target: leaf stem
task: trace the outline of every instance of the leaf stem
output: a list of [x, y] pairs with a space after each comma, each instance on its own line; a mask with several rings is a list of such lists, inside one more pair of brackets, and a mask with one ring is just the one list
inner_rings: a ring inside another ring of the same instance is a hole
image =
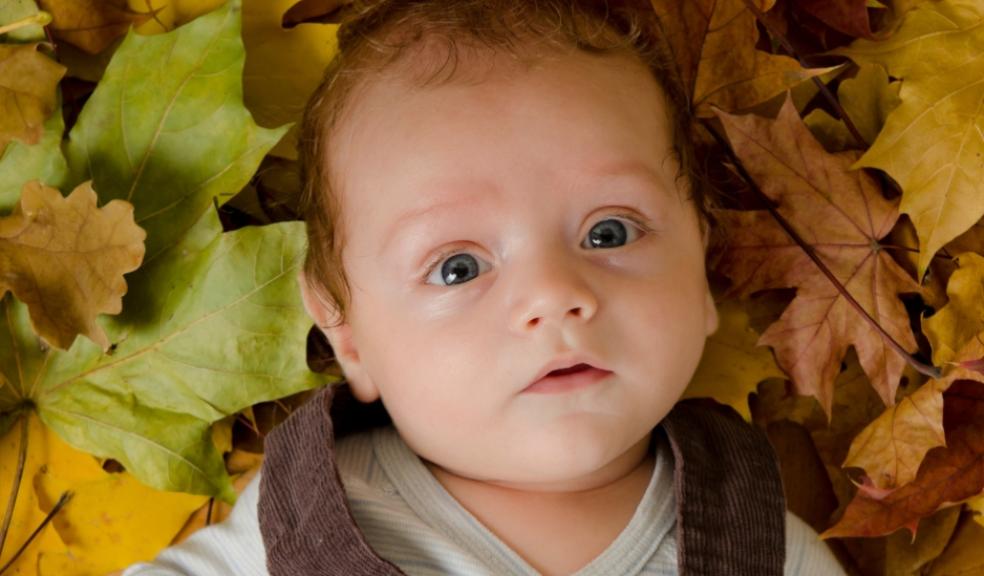
[[28, 442], [29, 420], [29, 412], [23, 411], [20, 416], [19, 419], [21, 425], [18, 456], [18, 462], [13, 481], [12, 488], [5, 513], [2, 527], [0, 527], [0, 556], [2, 556], [2, 552], [13, 514], [25, 466]]
[[34, 14], [7, 24], [0, 26], [0, 34], [4, 34], [18, 29], [24, 27], [32, 25], [37, 25], [46, 26], [51, 22], [52, 18], [49, 12], [40, 11]]
[[44, 528], [70, 499], [74, 493], [70, 491], [65, 491], [61, 496], [58, 501], [42, 522], [33, 532], [7, 563], [0, 568], [0, 575], [2, 575], [18, 558]]
[[[825, 99], [836, 111], [848, 130], [861, 148], [868, 148], [868, 144], [841, 104], [830, 90], [816, 75], [810, 78], [823, 95]], [[748, 9], [753, 13], [756, 18], [783, 47], [803, 68], [808, 68], [805, 62], [785, 36], [778, 30], [764, 17], [764, 13], [754, 4], [753, 0], [743, 0]]]
[[925, 364], [903, 349], [857, 301], [834, 275], [818, 256], [810, 245], [804, 241], [783, 216], [779, 213], [771, 199], [762, 192], [743, 165], [724, 137], [705, 119], [702, 123], [730, 158], [741, 176], [747, 183], [754, 194], [764, 201], [766, 208], [787, 234], [809, 257], [846, 300], [885, 341], [895, 352], [902, 356], [913, 369], [933, 379], [938, 379], [941, 375], [941, 368]]

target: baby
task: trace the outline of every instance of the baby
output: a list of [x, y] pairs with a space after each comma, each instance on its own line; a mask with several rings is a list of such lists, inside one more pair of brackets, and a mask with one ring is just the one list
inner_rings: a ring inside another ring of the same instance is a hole
[[776, 461], [765, 439], [736, 415], [711, 403], [677, 403], [696, 369], [706, 338], [716, 330], [719, 320], [705, 274], [709, 206], [695, 173], [689, 107], [656, 38], [649, 2], [548, 0], [382, 0], [352, 4], [339, 31], [339, 52], [305, 112], [302, 137], [303, 211], [309, 232], [309, 255], [300, 278], [305, 307], [329, 340], [347, 382], [318, 392], [267, 438], [265, 465], [243, 493], [230, 518], [161, 553], [154, 563], [131, 566], [124, 576], [163, 574], [526, 574], [841, 574], [837, 562], [812, 529], [785, 511]]

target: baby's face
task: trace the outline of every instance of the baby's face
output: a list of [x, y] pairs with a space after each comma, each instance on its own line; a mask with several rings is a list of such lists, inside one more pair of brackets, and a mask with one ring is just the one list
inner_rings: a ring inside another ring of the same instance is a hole
[[[706, 338], [718, 325], [704, 270], [704, 249], [696, 212], [678, 180], [662, 92], [643, 65], [625, 56], [596, 57], [570, 52], [529, 71], [514, 71], [503, 58], [480, 84], [457, 82], [435, 88], [411, 89], [397, 76], [373, 80], [339, 127], [332, 154], [341, 193], [345, 240], [344, 264], [352, 292], [346, 325], [326, 331], [356, 396], [365, 402], [381, 397], [399, 432], [417, 455], [461, 476], [534, 489], [573, 485], [637, 445], [670, 410], [695, 372]], [[551, 361], [565, 354], [582, 355], [580, 359], [612, 373], [590, 386], [561, 393], [538, 393], [525, 390]], [[328, 313], [307, 293], [305, 302], [316, 317]]]

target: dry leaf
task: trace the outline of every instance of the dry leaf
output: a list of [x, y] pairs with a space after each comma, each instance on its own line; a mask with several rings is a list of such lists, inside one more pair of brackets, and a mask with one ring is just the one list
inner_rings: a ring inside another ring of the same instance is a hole
[[751, 420], [748, 404], [748, 394], [755, 391], [757, 383], [768, 378], [783, 376], [768, 348], [756, 346], [758, 335], [749, 325], [749, 314], [738, 302], [728, 300], [716, 304], [720, 321], [718, 330], [707, 339], [702, 358], [696, 372], [682, 397], [710, 397], [732, 406], [747, 420]]
[[984, 80], [984, 5], [978, 0], [944, 0], [937, 2], [926, 2], [907, 13], [898, 31], [886, 41], [859, 40], [849, 47], [835, 51], [856, 61], [877, 63], [886, 67], [891, 76], [903, 79], [900, 95], [902, 104], [890, 114], [878, 139], [855, 165], [882, 169], [898, 182], [904, 192], [900, 210], [911, 217], [920, 237], [919, 273], [921, 277], [933, 256], [943, 245], [971, 227], [984, 216]]
[[39, 142], [44, 129], [44, 121], [55, 110], [57, 85], [65, 73], [66, 68], [36, 50], [39, 43], [24, 45], [0, 45], [0, 156], [9, 142], [15, 138], [27, 144], [35, 144]]
[[940, 366], [953, 360], [957, 352], [971, 340], [984, 332], [984, 256], [970, 252], [957, 256], [958, 269], [952, 273], [947, 285], [948, 303], [932, 316], [922, 320], [922, 328], [932, 346], [934, 364]]
[[884, 489], [896, 488], [913, 480], [926, 453], [931, 449], [945, 444], [943, 425], [943, 392], [946, 387], [945, 381], [933, 380], [923, 385], [913, 393], [887, 409], [855, 438], [843, 466], [863, 468], [876, 487]]
[[48, 28], [55, 37], [72, 44], [91, 54], [100, 53], [116, 39], [126, 34], [131, 25], [139, 25], [152, 17], [153, 13], [135, 12], [128, 9], [126, 0], [38, 0], [40, 7], [52, 15], [52, 21]]
[[[10, 569], [13, 575], [91, 576], [151, 558], [171, 541], [191, 512], [200, 506], [206, 497], [153, 490], [135, 481], [128, 473], [112, 474], [105, 472], [93, 457], [71, 447], [41, 423], [36, 414], [28, 413], [29, 442], [25, 469], [7, 543], [0, 558], [0, 566], [4, 565], [43, 519], [64, 490], [73, 490], [73, 496], [53, 520]], [[6, 503], [17, 462], [20, 428], [19, 424], [0, 439], [0, 493]]]
[[[891, 230], [898, 217], [896, 205], [882, 197], [872, 177], [849, 168], [857, 154], [846, 152], [834, 155], [826, 153], [811, 135], [788, 99], [775, 121], [751, 116], [734, 116], [718, 111], [735, 151], [764, 194], [777, 203], [778, 209], [854, 298], [905, 350], [915, 350], [916, 344], [900, 293], [921, 291], [917, 283], [876, 243]], [[846, 300], [799, 246], [794, 243], [766, 211], [720, 211], [722, 225], [730, 231], [717, 268], [735, 282], [728, 294], [744, 296], [769, 288], [797, 288], [797, 295], [778, 321], [765, 330], [758, 343], [773, 346], [779, 366], [789, 374], [800, 394], [816, 396], [829, 416], [831, 412], [834, 383], [848, 346], [854, 346], [866, 374], [886, 405], [892, 405], [905, 362]]]
[[110, 341], [95, 320], [100, 313], [118, 314], [122, 307], [122, 297], [128, 289], [122, 275], [138, 268], [144, 255], [144, 231], [133, 222], [133, 207], [127, 202], [113, 201], [100, 208], [96, 207], [96, 195], [89, 183], [80, 184], [66, 199], [55, 189], [31, 181], [25, 185], [20, 201], [10, 216], [0, 219], [0, 298], [9, 290], [30, 308], [33, 329], [48, 343], [66, 350], [80, 333], [107, 349]]
[[[803, 69], [794, 58], [766, 53], [755, 48], [758, 38], [755, 16], [748, 8], [743, 0], [706, 0], [681, 2], [677, 0], [651, 0], [660, 20], [660, 33], [665, 37], [679, 74], [688, 90], [694, 108], [698, 116], [713, 117], [712, 105], [733, 111], [751, 108], [812, 77], [832, 71], [836, 67]], [[756, 0], [757, 7], [764, 11], [772, 7], [774, 0]]]
[[981, 552], [984, 547], [984, 527], [972, 520], [968, 515], [963, 515], [953, 537], [941, 555], [933, 561], [928, 572], [928, 576], [973, 576], [984, 574], [984, 556]]
[[926, 456], [915, 479], [910, 483], [894, 490], [882, 490], [865, 481], [839, 521], [821, 535], [822, 538], [839, 537], [869, 537], [889, 534], [905, 527], [915, 536], [920, 520], [943, 508], [955, 505], [981, 494], [984, 489], [984, 384], [968, 380], [959, 380], [951, 385], [945, 396], [945, 413], [944, 418], [947, 446], [933, 449]]

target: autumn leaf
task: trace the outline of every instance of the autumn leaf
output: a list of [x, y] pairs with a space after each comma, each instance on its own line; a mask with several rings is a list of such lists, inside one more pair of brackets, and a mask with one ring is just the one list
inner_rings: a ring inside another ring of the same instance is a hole
[[923, 330], [932, 345], [934, 364], [942, 365], [953, 360], [958, 350], [962, 348], [972, 339], [984, 333], [984, 256], [967, 251], [956, 258], [958, 269], [951, 275], [947, 285], [948, 303], [933, 315], [922, 320]]
[[152, 17], [152, 13], [136, 12], [128, 10], [126, 0], [38, 0], [40, 7], [52, 15], [52, 22], [49, 27], [55, 37], [69, 43], [91, 54], [100, 52], [110, 45], [114, 40], [126, 34], [131, 25], [138, 25]]
[[[0, 300], [0, 415], [28, 406], [36, 410], [43, 422], [75, 448], [117, 461], [142, 482], [157, 489], [211, 495], [232, 503], [236, 494], [217, 448], [210, 440], [210, 424], [252, 405], [324, 385], [328, 379], [309, 370], [304, 359], [310, 322], [301, 304], [296, 276], [307, 243], [301, 221], [223, 232], [215, 209], [206, 209], [216, 196], [238, 192], [282, 130], [258, 130], [238, 97], [243, 48], [238, 36], [239, 3], [234, 2], [167, 35], [144, 38], [127, 37], [114, 57], [102, 82], [81, 112], [68, 153], [76, 172], [91, 172], [105, 181], [112, 197], [133, 197], [136, 216], [149, 226], [147, 244], [157, 246], [156, 256], [126, 278], [129, 285], [121, 315], [98, 318], [112, 345], [109, 352], [80, 337], [67, 352], [39, 346], [24, 305], [9, 296]], [[147, 77], [129, 76], [140, 68]]]
[[933, 449], [926, 456], [915, 478], [912, 482], [894, 490], [880, 490], [866, 483], [862, 486], [837, 523], [822, 534], [821, 538], [844, 537], [869, 537], [889, 534], [901, 528], [906, 528], [915, 536], [920, 520], [940, 509], [958, 504], [984, 491], [984, 385], [976, 381], [960, 380], [951, 385], [945, 396], [945, 410], [946, 446]]
[[38, 144], [29, 145], [16, 141], [10, 142], [5, 151], [0, 152], [0, 217], [11, 211], [19, 198], [24, 184], [31, 180], [38, 180], [47, 186], [60, 189], [64, 187], [67, 176], [67, 163], [61, 151], [61, 141], [64, 130], [63, 116], [59, 108], [44, 122], [44, 131]]
[[[337, 25], [302, 26], [285, 30], [281, 25], [282, 16], [296, 0], [248, 0], [243, 5], [243, 37], [246, 48], [246, 59], [243, 79], [246, 104], [260, 125], [271, 126], [294, 123], [289, 132], [270, 152], [276, 156], [291, 159], [297, 159], [298, 127], [304, 107], [310, 95], [320, 83], [327, 65], [337, 50], [336, 35]], [[296, 54], [303, 54], [304, 58], [298, 58]]]
[[812, 15], [832, 28], [850, 36], [870, 38], [872, 34], [868, 13], [868, 0], [797, 0], [796, 7]]
[[872, 167], [885, 170], [904, 190], [900, 209], [912, 219], [920, 239], [919, 276], [925, 272], [933, 255], [946, 243], [968, 229], [984, 216], [984, 52], [984, 6], [978, 0], [942, 0], [922, 3], [907, 13], [897, 32], [885, 41], [858, 40], [849, 47], [834, 51], [861, 63], [877, 63], [885, 67], [891, 76], [902, 79], [901, 105], [890, 114], [880, 135], [868, 151], [856, 162], [855, 167]]
[[[78, 339], [66, 353], [44, 352], [33, 346], [23, 306], [6, 298], [0, 327], [11, 327], [0, 332], [0, 366], [16, 399], [31, 399], [43, 421], [77, 449], [118, 460], [142, 482], [159, 489], [214, 495], [230, 501], [235, 497], [221, 458], [208, 436], [208, 425], [257, 402], [283, 397], [322, 384], [324, 379], [308, 370], [303, 358], [309, 322], [300, 304], [296, 276], [305, 243], [302, 222], [247, 228], [223, 235], [216, 214], [210, 211], [185, 239], [142, 269], [145, 281], [130, 288], [121, 316], [105, 318], [103, 324], [115, 346], [108, 356], [86, 339]], [[0, 413], [11, 409], [0, 404]]]
[[783, 373], [778, 368], [768, 348], [755, 346], [759, 336], [749, 325], [749, 316], [747, 311], [733, 300], [727, 300], [716, 304], [720, 321], [718, 330], [707, 339], [700, 363], [683, 397], [710, 397], [734, 407], [747, 420], [751, 420], [748, 403], [748, 394], [754, 391], [759, 382], [771, 377], [782, 377]]
[[[154, 490], [138, 482], [128, 473], [106, 473], [93, 456], [75, 450], [42, 425], [36, 415], [24, 414], [28, 420], [29, 448], [11, 531], [0, 564], [4, 565], [43, 518], [64, 491], [72, 489], [72, 497], [42, 534], [11, 567], [12, 574], [56, 574], [62, 576], [104, 574], [110, 570], [152, 557], [175, 537], [190, 514], [208, 499], [202, 496]], [[0, 494], [9, 495], [17, 461], [20, 425], [0, 440]]]
[[[0, 4], [0, 27], [22, 21], [27, 18], [37, 17], [39, 12], [36, 3], [32, 0], [6, 0]], [[37, 22], [18, 27], [3, 34], [4, 41], [15, 43], [37, 42], [46, 40], [43, 26]]]
[[[883, 198], [871, 176], [850, 169], [856, 153], [827, 154], [811, 135], [788, 99], [775, 121], [751, 116], [737, 116], [718, 112], [735, 152], [764, 193], [779, 205], [777, 211], [787, 219], [857, 302], [907, 351], [917, 348], [899, 293], [921, 291], [917, 283], [877, 244], [892, 228], [898, 217], [895, 204]], [[781, 317], [762, 334], [758, 344], [773, 346], [779, 366], [790, 376], [800, 394], [815, 396], [830, 416], [834, 382], [848, 346], [854, 346], [866, 374], [886, 405], [891, 405], [905, 362], [860, 315], [766, 211], [720, 211], [721, 221], [730, 237], [717, 261], [718, 270], [734, 281], [728, 295], [746, 296], [768, 288], [797, 288], [797, 295]]]
[[[861, 66], [854, 78], [847, 79], [840, 83], [837, 92], [838, 100], [864, 140], [865, 145], [875, 141], [889, 113], [899, 105], [900, 101], [898, 95], [901, 83], [897, 82], [890, 82], [886, 70], [879, 65], [868, 64]], [[859, 144], [851, 134], [843, 121], [834, 118], [825, 111], [818, 108], [808, 114], [803, 120], [829, 153], [858, 148]]]
[[65, 199], [57, 190], [33, 181], [25, 185], [20, 201], [10, 216], [0, 219], [0, 299], [9, 291], [29, 307], [34, 330], [48, 343], [63, 349], [69, 348], [78, 334], [85, 335], [106, 350], [110, 344], [103, 329], [95, 323], [98, 314], [119, 314], [127, 285], [122, 275], [139, 267], [144, 253], [144, 231], [133, 222], [133, 209], [128, 203], [116, 200], [98, 208], [96, 194], [89, 183], [81, 184]]
[[0, 154], [4, 151], [10, 141], [16, 139], [28, 144], [36, 144], [42, 136], [44, 121], [54, 110], [56, 103], [56, 86], [66, 71], [65, 67], [38, 52], [39, 43], [23, 45], [12, 45], [0, 44]]
[[[792, 57], [770, 54], [756, 49], [758, 34], [755, 17], [743, 0], [705, 0], [681, 2], [674, 0], [651, 0], [659, 19], [660, 32], [665, 38], [679, 75], [687, 89], [697, 116], [713, 117], [713, 105], [735, 112], [753, 107], [812, 77], [832, 71], [836, 67], [804, 69]], [[770, 9], [775, 0], [756, 0], [757, 7], [764, 11]]]
[[74, 182], [91, 178], [102, 199], [124, 199], [134, 204], [136, 222], [147, 231], [147, 261], [151, 261], [182, 237], [218, 196], [224, 202], [247, 183], [260, 160], [287, 129], [266, 129], [258, 127], [242, 103], [243, 44], [240, 38], [240, 3], [231, 1], [222, 8], [197, 19], [169, 33], [155, 36], [127, 35], [71, 131], [66, 153]]
[[875, 487], [883, 489], [891, 489], [912, 482], [926, 453], [931, 449], [945, 444], [943, 425], [943, 393], [947, 384], [943, 381], [931, 380], [893, 406], [890, 406], [855, 438], [843, 466], [863, 468]]
[[970, 576], [984, 573], [984, 555], [981, 554], [981, 550], [984, 545], [984, 527], [973, 520], [970, 515], [964, 515], [957, 527], [954, 535], [940, 556], [931, 563], [930, 568], [927, 572], [928, 576], [952, 576], [963, 575]]

